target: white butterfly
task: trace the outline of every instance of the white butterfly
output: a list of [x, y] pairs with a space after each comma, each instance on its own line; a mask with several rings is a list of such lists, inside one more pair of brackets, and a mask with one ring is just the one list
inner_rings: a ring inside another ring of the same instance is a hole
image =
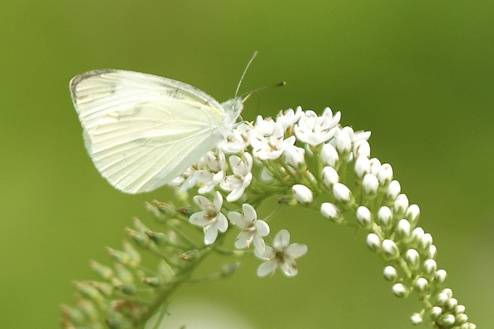
[[96, 70], [74, 77], [70, 83], [71, 95], [83, 129], [85, 145], [90, 156], [99, 172], [113, 186], [121, 191], [132, 194], [151, 191], [169, 182], [203, 157], [207, 152], [215, 147], [232, 129], [243, 108], [242, 97], [236, 97], [221, 104], [207, 94], [188, 84], [174, 80], [147, 74], [120, 70]]

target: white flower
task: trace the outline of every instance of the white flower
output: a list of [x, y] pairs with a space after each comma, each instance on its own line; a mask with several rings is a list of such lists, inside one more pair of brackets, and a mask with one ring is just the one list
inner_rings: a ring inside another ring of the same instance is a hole
[[359, 206], [357, 209], [356, 213], [356, 217], [359, 223], [363, 226], [367, 226], [371, 224], [371, 213], [369, 209], [367, 207], [363, 206]]
[[378, 250], [381, 246], [381, 240], [379, 236], [377, 234], [373, 233], [369, 233], [367, 236], [366, 241], [367, 244], [370, 249], [374, 251]]
[[293, 109], [289, 109], [285, 111], [278, 114], [276, 118], [276, 122], [280, 124], [283, 127], [284, 131], [293, 126], [300, 118], [303, 114], [303, 113], [301, 106], [297, 107], [295, 111]]
[[397, 271], [395, 267], [389, 265], [385, 267], [383, 273], [385, 279], [389, 281], [394, 281], [397, 277]]
[[327, 202], [321, 204], [320, 210], [322, 215], [326, 218], [335, 221], [339, 221], [340, 218], [338, 209], [334, 204]]
[[300, 118], [294, 128], [295, 136], [301, 141], [313, 146], [326, 142], [334, 136], [335, 132], [334, 128], [338, 125], [340, 118], [340, 111], [333, 115], [331, 109], [326, 108], [321, 117], [318, 117], [316, 113], [312, 111], [306, 111]]
[[305, 155], [305, 150], [292, 144], [288, 143], [286, 143], [284, 149], [284, 154], [286, 163], [295, 168], [304, 163], [305, 162], [304, 153]]
[[250, 125], [242, 122], [237, 125], [231, 132], [231, 133], [227, 135], [224, 141], [219, 144], [218, 148], [227, 154], [238, 153], [244, 152], [249, 144], [249, 131], [252, 129]]
[[370, 147], [369, 143], [365, 140], [357, 142], [354, 142], [354, 155], [356, 158], [360, 157], [364, 157], [369, 158], [370, 154]]
[[250, 130], [249, 138], [253, 151], [254, 156], [262, 160], [271, 160], [279, 158], [283, 153], [286, 147], [294, 144], [296, 139], [293, 135], [285, 140], [284, 137], [284, 130], [282, 126], [272, 120], [265, 120], [259, 117], [257, 118], [254, 128]]
[[422, 323], [423, 321], [423, 316], [419, 313], [415, 313], [410, 317], [410, 321], [411, 321], [413, 325], [418, 325]]
[[273, 247], [267, 246], [265, 252], [261, 254], [256, 254], [259, 258], [266, 261], [260, 265], [257, 270], [257, 275], [260, 277], [264, 277], [274, 272], [279, 267], [286, 276], [291, 277], [297, 275], [298, 271], [296, 263], [296, 259], [306, 254], [308, 249], [306, 245], [294, 243], [290, 245], [290, 233], [286, 230], [281, 230], [275, 235], [273, 242]]
[[353, 130], [349, 129], [344, 129], [350, 127], [346, 127], [342, 129], [339, 129], [336, 133], [336, 135], [334, 141], [336, 148], [340, 154], [350, 152], [350, 151], [352, 147], [352, 136]]
[[235, 247], [238, 249], [248, 248], [253, 242], [256, 252], [261, 253], [265, 252], [265, 244], [263, 238], [268, 235], [270, 230], [268, 225], [265, 221], [258, 219], [255, 209], [250, 204], [242, 204], [243, 215], [237, 212], [231, 212], [227, 215], [230, 221], [241, 230], [235, 241]]
[[311, 190], [307, 187], [301, 184], [297, 184], [292, 186], [292, 191], [296, 200], [300, 203], [307, 204], [312, 202], [313, 200], [313, 194]]
[[252, 175], [251, 171], [252, 167], [252, 156], [248, 153], [243, 153], [243, 158], [233, 155], [229, 157], [229, 161], [233, 174], [226, 177], [222, 183], [221, 181], [221, 188], [225, 190], [230, 192], [226, 198], [228, 202], [232, 202], [237, 200], [241, 198], [245, 190], [250, 184], [252, 180]]
[[221, 152], [215, 153], [211, 152], [206, 155], [205, 160], [205, 169], [196, 171], [193, 175], [195, 176], [195, 185], [201, 186], [198, 191], [198, 192], [202, 194], [211, 192], [216, 186], [222, 182], [225, 176], [225, 172], [226, 162], [224, 154]]
[[198, 205], [201, 211], [195, 213], [190, 216], [189, 220], [192, 224], [203, 228], [205, 236], [204, 237], [204, 243], [207, 245], [214, 243], [218, 235], [218, 232], [225, 232], [228, 227], [228, 222], [225, 216], [220, 211], [223, 203], [223, 199], [220, 193], [216, 192], [214, 196], [213, 202], [201, 195], [197, 195], [193, 198], [194, 202]]
[[339, 179], [339, 176], [336, 170], [332, 167], [327, 166], [323, 168], [322, 172], [322, 176], [324, 184], [329, 187], [330, 186], [335, 184], [338, 183]]
[[364, 176], [362, 183], [364, 191], [368, 194], [374, 194], [378, 191], [379, 183], [378, 178], [374, 175], [369, 173]]
[[333, 193], [335, 197], [338, 201], [346, 202], [350, 201], [351, 196], [351, 192], [348, 188], [348, 187], [343, 184], [339, 183], [337, 183], [333, 185]]
[[355, 165], [354, 170], [358, 177], [363, 177], [366, 173], [370, 172], [370, 162], [368, 158], [364, 156], [359, 156], [355, 162]]
[[320, 155], [321, 160], [323, 164], [328, 165], [334, 167], [336, 163], [339, 159], [339, 156], [337, 151], [334, 146], [329, 143], [327, 143], [323, 145]]
[[400, 297], [404, 297], [408, 294], [409, 290], [408, 289], [404, 284], [400, 283], [397, 283], [392, 286], [392, 291], [395, 296]]
[[390, 198], [394, 200], [400, 193], [401, 192], [401, 188], [400, 183], [396, 180], [392, 180], [388, 186], [386, 193]]
[[383, 206], [379, 208], [377, 216], [377, 220], [379, 224], [385, 226], [385, 227], [389, 225], [393, 217], [393, 215], [392, 211], [389, 207], [385, 206]]
[[382, 164], [379, 169], [377, 174], [377, 178], [378, 178], [380, 183], [383, 184], [387, 183], [391, 181], [393, 177], [393, 170], [390, 164], [384, 163], [386, 164]]

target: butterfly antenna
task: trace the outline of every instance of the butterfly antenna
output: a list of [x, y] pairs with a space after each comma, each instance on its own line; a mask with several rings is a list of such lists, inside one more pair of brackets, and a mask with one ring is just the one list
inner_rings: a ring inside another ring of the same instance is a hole
[[235, 93], [235, 97], [237, 97], [238, 93], [244, 78], [250, 66], [256, 57], [258, 53], [257, 49], [252, 55], [244, 69], [241, 76], [236, 88]]
[[273, 85], [264, 86], [250, 91], [242, 95], [242, 104], [254, 94], [260, 91], [271, 88], [282, 87], [287, 85], [286, 81], [281, 81]]

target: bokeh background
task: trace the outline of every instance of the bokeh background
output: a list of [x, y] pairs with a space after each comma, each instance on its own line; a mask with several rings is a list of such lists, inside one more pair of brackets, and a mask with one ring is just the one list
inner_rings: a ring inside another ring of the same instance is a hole
[[[296, 105], [319, 110], [328, 105], [343, 112], [343, 122], [373, 132], [371, 143], [374, 154], [391, 163], [411, 201], [421, 204], [423, 225], [434, 234], [441, 265], [448, 269], [450, 285], [481, 329], [494, 327], [494, 173], [494, 60], [494, 1], [406, 1], [398, 0], [252, 1], [50, 0], [5, 0], [0, 3], [0, 132], [1, 139], [0, 184], [0, 323], [6, 329], [58, 328], [59, 304], [72, 301], [72, 280], [90, 277], [89, 259], [105, 260], [104, 246], [119, 246], [132, 215], [144, 215], [143, 202], [152, 198], [166, 199], [165, 189], [149, 195], [129, 196], [112, 189], [97, 173], [84, 150], [80, 126], [69, 99], [68, 82], [73, 75], [95, 68], [121, 68], [159, 74], [189, 82], [221, 100], [231, 97], [243, 67], [254, 49], [260, 53], [245, 81], [244, 90], [285, 79], [289, 86], [262, 93], [247, 104], [243, 117], [250, 119]], [[291, 281], [280, 275], [264, 280], [255, 278], [256, 260], [246, 260], [238, 274], [228, 280], [187, 287], [178, 292], [177, 299], [195, 298], [222, 307], [243, 318], [252, 329], [349, 328], [411, 328], [407, 320], [417, 305], [413, 300], [399, 301], [390, 295], [389, 286], [381, 277], [382, 263], [366, 249], [362, 236], [348, 229], [334, 226], [304, 211], [281, 211], [273, 221], [274, 229], [289, 228], [295, 240], [309, 244], [310, 252], [300, 263], [300, 275]]]

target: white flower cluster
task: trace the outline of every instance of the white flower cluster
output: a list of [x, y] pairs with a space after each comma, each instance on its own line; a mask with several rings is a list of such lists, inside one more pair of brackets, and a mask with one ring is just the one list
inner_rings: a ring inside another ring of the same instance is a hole
[[[406, 297], [413, 291], [418, 293], [425, 306], [421, 311], [412, 315], [411, 320], [413, 324], [420, 324], [426, 314], [438, 328], [474, 329], [475, 325], [469, 322], [462, 305], [458, 305], [450, 289], [438, 289], [446, 280], [446, 272], [438, 267], [436, 261], [436, 249], [431, 235], [418, 225], [420, 210], [418, 206], [410, 203], [406, 194], [402, 193], [400, 183], [394, 179], [393, 167], [372, 156], [368, 140], [371, 132], [355, 131], [350, 127], [340, 125], [340, 112], [334, 113], [327, 107], [319, 117], [314, 111], [303, 111], [300, 107], [279, 113], [275, 119], [258, 116], [254, 123], [240, 123], [217, 149], [208, 153], [202, 160], [174, 181], [174, 185], [183, 191], [192, 191], [198, 194], [193, 198], [199, 210], [190, 217], [190, 222], [204, 230], [204, 243], [208, 245], [215, 242], [220, 233], [226, 233], [230, 222], [238, 231], [235, 243], [236, 249], [245, 249], [253, 246], [256, 256], [263, 261], [256, 272], [261, 277], [273, 273], [278, 267], [287, 276], [291, 277], [297, 274], [296, 260], [307, 252], [307, 246], [295, 243], [290, 244], [290, 234], [285, 230], [279, 231], [272, 240], [272, 246], [266, 245], [270, 230], [267, 222], [258, 218], [255, 208], [261, 201], [270, 196], [278, 196], [281, 203], [319, 208], [323, 217], [336, 223], [360, 226], [367, 234], [367, 245], [388, 263], [384, 270], [384, 277], [393, 283], [391, 292], [398, 297]], [[342, 216], [352, 212], [355, 217]]]

